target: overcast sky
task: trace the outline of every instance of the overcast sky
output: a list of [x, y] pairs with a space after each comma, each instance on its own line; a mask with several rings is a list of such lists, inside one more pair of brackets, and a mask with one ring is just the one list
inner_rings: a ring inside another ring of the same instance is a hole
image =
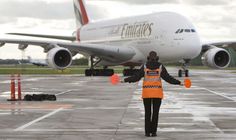
[[[201, 36], [202, 40], [236, 40], [236, 0], [85, 0], [86, 4], [91, 20], [95, 21], [99, 20], [123, 17], [126, 16], [145, 14], [162, 11], [171, 11], [179, 13], [189, 18], [196, 27]], [[11, 32], [36, 33], [41, 34], [71, 35], [76, 28], [74, 15], [73, 12], [73, 0], [0, 0], [0, 38], [8, 38], [10, 37], [3, 34]], [[0, 58], [22, 58], [22, 54], [21, 51], [17, 50], [17, 46], [7, 45], [0, 49]], [[32, 46], [27, 49], [24, 55], [27, 56], [32, 56], [32, 58], [45, 58], [45, 54], [43, 54], [43, 48]]]

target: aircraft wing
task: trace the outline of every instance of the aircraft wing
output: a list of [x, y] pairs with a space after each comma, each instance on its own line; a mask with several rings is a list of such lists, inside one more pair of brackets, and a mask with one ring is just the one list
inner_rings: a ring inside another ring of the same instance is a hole
[[6, 34], [13, 35], [18, 35], [22, 36], [35, 37], [47, 38], [52, 39], [57, 39], [61, 40], [74, 41], [76, 40], [76, 37], [74, 36], [64, 36], [50, 35], [35, 34], [20, 33], [8, 33]]
[[209, 47], [214, 46], [222, 48], [231, 48], [235, 50], [236, 52], [236, 41], [210, 41], [212, 42], [203, 43], [203, 50], [207, 50]]
[[33, 45], [43, 47], [45, 52], [47, 52], [52, 49], [56, 47], [61, 47], [66, 48], [72, 52], [72, 54], [76, 54], [78, 53], [86, 55], [91, 55], [96, 56], [102, 59], [106, 60], [110, 62], [121, 62], [126, 61], [132, 58], [135, 54], [135, 52], [133, 48], [129, 47], [115, 46], [92, 44], [85, 44], [77, 42], [66, 42], [50, 41], [32, 40], [12, 39], [0, 39], [0, 46], [2, 46], [6, 44], [19, 44], [19, 49], [22, 50], [26, 49], [29, 45]]

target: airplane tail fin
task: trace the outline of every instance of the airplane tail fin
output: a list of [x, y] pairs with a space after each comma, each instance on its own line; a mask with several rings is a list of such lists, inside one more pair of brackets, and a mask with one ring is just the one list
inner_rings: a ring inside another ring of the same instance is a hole
[[78, 24], [83, 25], [85, 25], [89, 23], [89, 19], [85, 5], [85, 1], [84, 3], [85, 0], [74, 0], [74, 7], [75, 13], [77, 24], [78, 26]]

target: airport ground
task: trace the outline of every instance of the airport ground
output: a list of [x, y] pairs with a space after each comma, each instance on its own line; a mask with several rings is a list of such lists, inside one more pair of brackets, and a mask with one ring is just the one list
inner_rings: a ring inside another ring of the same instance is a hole
[[[0, 75], [0, 140], [96, 140], [141, 140], [145, 139], [150, 140], [210, 140], [232, 140], [236, 139], [236, 79], [235, 70], [205, 70], [193, 69], [191, 72], [192, 88], [188, 89], [178, 86], [168, 84], [164, 82], [165, 98], [162, 103], [158, 133], [158, 137], [154, 138], [146, 138], [144, 135], [144, 111], [141, 96], [141, 83], [128, 84], [124, 83], [114, 86], [110, 84], [108, 77], [85, 77], [79, 74], [71, 75], [22, 75], [22, 90], [23, 94], [53, 94], [57, 95], [57, 101], [53, 102], [46, 101], [40, 102], [28, 102], [24, 101], [12, 102], [5, 101], [9, 98], [10, 93], [9, 89], [10, 85], [10, 79], [9, 75]], [[176, 75], [177, 69], [172, 67], [167, 67], [171, 74]]]

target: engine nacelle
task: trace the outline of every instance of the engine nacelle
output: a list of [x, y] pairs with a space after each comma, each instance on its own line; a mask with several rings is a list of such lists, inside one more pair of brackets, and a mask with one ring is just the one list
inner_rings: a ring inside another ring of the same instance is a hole
[[208, 66], [212, 68], [217, 68], [222, 69], [228, 67], [230, 63], [231, 59], [231, 57], [229, 53], [225, 50], [221, 48], [213, 47], [212, 47], [203, 54], [201, 60], [202, 58], [202, 63], [206, 66]]
[[47, 61], [49, 66], [55, 69], [57, 69], [61, 70], [65, 69], [71, 65], [72, 63], [72, 55], [70, 51], [68, 49], [64, 48], [57, 46], [59, 47], [56, 47], [50, 50], [47, 55]]

